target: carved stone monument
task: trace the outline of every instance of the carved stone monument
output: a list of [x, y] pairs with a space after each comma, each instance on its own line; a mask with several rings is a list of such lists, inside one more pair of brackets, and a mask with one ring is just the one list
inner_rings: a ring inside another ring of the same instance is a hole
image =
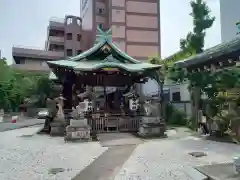
[[53, 122], [51, 124], [51, 130], [50, 135], [53, 136], [64, 136], [65, 130], [65, 123], [66, 123], [63, 109], [64, 105], [64, 101], [65, 99], [61, 94], [60, 97], [56, 98], [55, 100], [57, 103], [57, 107], [58, 111], [57, 112], [56, 117], [54, 117]]
[[164, 136], [165, 128], [165, 123], [163, 122], [162, 121], [160, 117], [159, 106], [158, 102], [153, 102], [155, 101], [149, 102], [151, 101], [146, 101], [143, 106], [143, 107], [145, 114], [142, 118], [140, 123], [139, 130], [138, 134], [143, 137], [154, 137], [158, 136], [159, 137]]
[[91, 128], [88, 124], [88, 122], [86, 118], [84, 116], [85, 112], [89, 109], [87, 100], [83, 102], [80, 102], [79, 104], [73, 112], [73, 119], [70, 120], [70, 125], [66, 127], [66, 130], [65, 141], [74, 140], [82, 140], [87, 141], [91, 140], [90, 131], [91, 133]]

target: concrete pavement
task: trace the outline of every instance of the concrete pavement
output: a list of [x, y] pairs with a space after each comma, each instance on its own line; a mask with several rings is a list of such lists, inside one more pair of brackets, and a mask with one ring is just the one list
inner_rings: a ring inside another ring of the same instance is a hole
[[33, 118], [31, 119], [22, 120], [15, 122], [17, 123], [5, 122], [1, 122], [0, 125], [0, 132], [4, 132], [5, 131], [17, 129], [27, 127], [36, 125], [40, 125], [44, 124], [44, 121], [46, 120]]

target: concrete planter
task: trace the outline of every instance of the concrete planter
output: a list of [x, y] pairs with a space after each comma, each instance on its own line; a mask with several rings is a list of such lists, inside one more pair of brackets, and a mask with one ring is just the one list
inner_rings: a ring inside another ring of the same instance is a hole
[[234, 157], [233, 160], [234, 167], [237, 173], [240, 173], [240, 157]]

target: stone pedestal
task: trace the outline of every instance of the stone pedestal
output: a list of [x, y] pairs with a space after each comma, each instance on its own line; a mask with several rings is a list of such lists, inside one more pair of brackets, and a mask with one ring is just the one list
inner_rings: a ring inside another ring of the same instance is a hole
[[83, 119], [75, 120], [71, 119], [70, 121], [70, 125], [66, 127], [66, 134], [64, 140], [65, 138], [65, 141], [73, 140], [90, 141], [91, 139], [90, 133], [91, 131], [91, 127], [88, 125], [87, 120], [88, 119]]
[[56, 121], [51, 123], [51, 128], [50, 135], [53, 136], [64, 136], [65, 130], [65, 126], [64, 122]]
[[236, 157], [232, 160], [234, 160], [233, 165], [234, 163], [234, 168], [236, 171], [236, 172], [240, 174], [240, 157]]
[[162, 137], [164, 136], [165, 128], [165, 124], [163, 123], [161, 123], [160, 118], [154, 117], [142, 117], [141, 124], [140, 122], [139, 130], [138, 134], [143, 137]]
[[4, 112], [4, 110], [2, 109], [0, 109], [0, 122], [3, 122]]

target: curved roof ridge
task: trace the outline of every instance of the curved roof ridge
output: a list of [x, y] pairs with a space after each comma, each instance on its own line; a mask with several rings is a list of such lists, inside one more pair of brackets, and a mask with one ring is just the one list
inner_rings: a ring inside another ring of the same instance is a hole
[[109, 42], [107, 39], [107, 42], [111, 47], [112, 48], [118, 53], [128, 60], [129, 61], [134, 64], [141, 63], [143, 63], [141, 61], [137, 60], [132, 57], [128, 55], [120, 49], [112, 42]]
[[95, 45], [91, 48], [84, 52], [76, 56], [74, 56], [68, 59], [68, 60], [73, 61], [78, 61], [86, 57], [96, 51], [104, 45], [104, 43], [103, 42], [99, 42], [99, 43]]

